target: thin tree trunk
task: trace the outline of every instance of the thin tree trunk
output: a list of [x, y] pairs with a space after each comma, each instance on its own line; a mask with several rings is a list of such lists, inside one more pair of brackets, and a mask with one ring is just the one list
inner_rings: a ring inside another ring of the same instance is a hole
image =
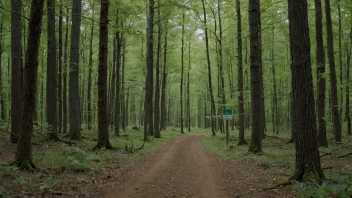
[[183, 124], [184, 115], [183, 114], [183, 89], [184, 67], [184, 32], [185, 14], [183, 10], [182, 17], [182, 31], [181, 48], [181, 73], [180, 90], [180, 117], [181, 133], [184, 133]]
[[21, 17], [22, 11], [22, 0], [11, 0], [11, 10], [14, 12], [11, 12], [11, 63], [12, 66], [11, 71], [11, 143], [18, 143], [18, 135], [21, 130], [21, 115], [22, 87], [21, 83], [22, 81], [22, 15]]
[[211, 67], [210, 58], [210, 54], [209, 49], [210, 51], [209, 42], [208, 33], [206, 13], [204, 0], [202, 0], [203, 13], [204, 19], [203, 24], [204, 22], [204, 28], [206, 43], [207, 62], [208, 72], [208, 77], [209, 89], [211, 100], [211, 119], [212, 135], [215, 136], [215, 122], [214, 118], [215, 110], [215, 104], [213, 94], [212, 84], [211, 77]]
[[167, 23], [165, 28], [164, 45], [164, 57], [163, 62], [164, 60], [163, 67], [163, 71], [161, 96], [161, 130], [166, 130], [167, 121], [167, 117], [166, 98], [166, 93], [167, 75], [167, 48], [168, 34]]
[[69, 122], [70, 120], [70, 139], [77, 140], [81, 138], [80, 128], [81, 120], [80, 113], [79, 78], [79, 56], [80, 36], [81, 28], [80, 30], [81, 18], [81, 8], [82, 0], [72, 0], [72, 21], [71, 40], [70, 63], [69, 88], [70, 106], [69, 104], [70, 117]]
[[[115, 135], [118, 136], [120, 135], [120, 120], [121, 122], [120, 113], [120, 106], [121, 108], [120, 100], [121, 96], [120, 98], [120, 66], [121, 60], [120, 62], [121, 54], [120, 56], [121, 50], [121, 45], [120, 32], [118, 31], [115, 32], [116, 46], [116, 65], [116, 82], [115, 86], [116, 90], [115, 94], [115, 115], [114, 119], [115, 129]], [[119, 13], [117, 9], [116, 22], [117, 26], [119, 23], [118, 18], [119, 20]]]
[[331, 101], [332, 105], [331, 109], [333, 118], [333, 123], [335, 135], [335, 143], [339, 144], [340, 142], [341, 144], [341, 125], [340, 121], [338, 105], [337, 88], [336, 72], [335, 67], [334, 51], [333, 40], [332, 24], [331, 17], [330, 0], [325, 0], [326, 21], [327, 25], [326, 24], [327, 30], [327, 42], [328, 54], [330, 71], [331, 91]]
[[294, 174], [291, 179], [301, 182], [310, 182], [310, 180], [317, 181], [325, 178], [324, 173], [321, 166], [316, 131], [316, 120], [314, 104], [314, 99], [313, 82], [311, 66], [308, 20], [307, 0], [288, 0], [289, 7], [289, 21], [291, 56], [292, 84], [293, 119], [293, 133], [295, 137], [296, 149], [296, 162]]
[[66, 133], [67, 131], [67, 109], [67, 80], [68, 62], [68, 40], [69, 22], [68, 24], [69, 18], [69, 10], [67, 7], [66, 14], [66, 26], [65, 35], [64, 54], [64, 59], [63, 78], [63, 133]]
[[238, 98], [238, 106], [239, 110], [238, 113], [239, 118], [238, 122], [239, 126], [239, 140], [238, 145], [242, 145], [247, 144], [247, 143], [244, 137], [244, 114], [244, 106], [243, 85], [243, 70], [242, 49], [242, 26], [241, 17], [240, 0], [236, 0], [236, 4], [237, 22], [237, 41], [238, 61], [238, 89], [239, 93]]
[[160, 132], [160, 82], [159, 78], [160, 74], [160, 68], [161, 48], [161, 32], [162, 34], [161, 25], [160, 6], [160, 0], [158, 0], [158, 9], [157, 13], [158, 19], [158, 30], [157, 45], [157, 49], [156, 69], [156, 78], [155, 82], [156, 87], [155, 92], [154, 111], [154, 129], [155, 133], [154, 137], [156, 138], [160, 138], [161, 137]]
[[[92, 20], [90, 39], [89, 56], [89, 64], [88, 62], [89, 68], [88, 79], [87, 98], [87, 105], [88, 105], [87, 109], [88, 125], [88, 130], [92, 130], [92, 99], [91, 95], [92, 85], [92, 78], [93, 60], [93, 45], [94, 27], [94, 20]], [[94, 14], [94, 2], [92, 6], [93, 16]]]
[[273, 87], [273, 106], [272, 110], [273, 128], [273, 132], [278, 134], [279, 133], [278, 126], [278, 110], [277, 93], [276, 79], [276, 75], [275, 64], [276, 66], [275, 57], [275, 46], [274, 48], [275, 40], [275, 30], [273, 26], [273, 30], [272, 35], [273, 36], [272, 41], [272, 55], [271, 59], [272, 63]]
[[32, 161], [32, 153], [31, 140], [33, 129], [33, 125], [34, 117], [36, 92], [37, 80], [38, 59], [40, 39], [43, 11], [44, 4], [44, 0], [32, 0], [30, 19], [28, 30], [29, 28], [28, 42], [28, 46], [26, 54], [24, 76], [24, 89], [22, 105], [23, 109], [23, 112], [21, 120], [21, 131], [19, 137], [17, 146], [17, 150], [15, 160], [15, 164], [22, 169], [30, 170], [31, 171], [36, 168]]
[[[217, 5], [218, 11], [219, 29], [219, 41], [218, 39], [219, 45], [219, 49], [218, 47], [219, 55], [219, 63], [220, 81], [220, 85], [221, 92], [220, 90], [221, 96], [220, 94], [222, 106], [223, 105], [226, 106], [226, 100], [224, 84], [225, 84], [224, 81], [223, 62], [223, 47], [222, 42], [223, 34], [221, 16], [221, 5], [220, 0], [218, 0]], [[222, 132], [224, 132], [224, 122], [223, 118], [220, 118], [220, 127]], [[222, 113], [221, 110], [220, 113]]]
[[6, 119], [5, 98], [6, 99], [4, 90], [3, 89], [3, 85], [2, 80], [3, 82], [2, 73], [3, 73], [2, 66], [2, 57], [3, 51], [4, 39], [3, 32], [4, 22], [3, 15], [0, 20], [1, 20], [0, 23], [0, 97], [1, 101], [0, 103], [1, 109], [0, 118], [1, 123], [0, 124], [4, 123]]
[[63, 109], [62, 104], [63, 100], [62, 93], [62, 63], [63, 49], [62, 51], [63, 45], [63, 33], [62, 29], [63, 21], [63, 5], [62, 0], [60, 0], [59, 22], [59, 44], [58, 49], [59, 47], [58, 58], [58, 125], [58, 132], [61, 133], [62, 129], [62, 111]]
[[192, 131], [191, 130], [191, 109], [190, 104], [191, 106], [190, 99], [190, 78], [191, 62], [191, 39], [189, 39], [189, 47], [188, 45], [189, 51], [189, 60], [188, 65], [189, 65], [188, 69], [187, 84], [187, 100], [188, 114], [187, 112], [188, 118], [188, 132]]
[[318, 136], [319, 146], [327, 147], [328, 145], [326, 134], [325, 110], [325, 92], [326, 88], [325, 77], [325, 58], [323, 42], [322, 18], [322, 7], [321, 0], [315, 0], [315, 15], [316, 25], [315, 23], [316, 31], [316, 41], [317, 45], [316, 50], [317, 74], [318, 94], [317, 98], [318, 120]]
[[340, 120], [342, 123], [342, 118], [343, 112], [342, 114], [343, 104], [343, 87], [344, 85], [343, 80], [342, 55], [342, 37], [343, 29], [342, 31], [341, 13], [341, 8], [340, 4], [341, 4], [340, 0], [337, 1], [338, 15], [338, 26], [339, 38], [338, 36], [339, 44], [339, 58], [340, 76], [340, 102], [341, 100], [340, 107]]

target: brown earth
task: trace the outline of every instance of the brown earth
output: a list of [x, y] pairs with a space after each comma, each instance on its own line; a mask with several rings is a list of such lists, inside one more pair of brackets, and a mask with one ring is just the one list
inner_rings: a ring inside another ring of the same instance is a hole
[[210, 198], [221, 197], [295, 197], [290, 188], [281, 188], [268, 191], [262, 189], [275, 185], [273, 180], [283, 180], [282, 176], [259, 167], [250, 161], [246, 161], [236, 162], [224, 160], [207, 151], [203, 146], [201, 142], [201, 135], [190, 135], [177, 138], [172, 142], [152, 155], [135, 164], [124, 171], [108, 192], [107, 197], [111, 198], [118, 197], [124, 197], [128, 198], [139, 197], [145, 198], [150, 197], [154, 198], [159, 197], [208, 197]]

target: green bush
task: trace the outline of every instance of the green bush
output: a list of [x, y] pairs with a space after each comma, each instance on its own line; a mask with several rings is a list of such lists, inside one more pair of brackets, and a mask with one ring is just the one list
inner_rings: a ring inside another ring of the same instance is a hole
[[103, 161], [102, 157], [98, 156], [99, 155], [89, 154], [87, 153], [81, 149], [72, 147], [67, 147], [69, 148], [64, 148], [62, 152], [57, 153], [53, 152], [47, 152], [45, 153], [44, 162], [46, 164], [52, 169], [60, 169], [64, 171], [81, 172], [88, 172], [92, 171], [95, 172], [99, 172], [103, 171], [103, 169], [99, 164], [95, 166], [93, 162], [99, 162]]
[[297, 183], [293, 185], [293, 188], [299, 191], [298, 197], [322, 198], [329, 197], [344, 198], [348, 198], [352, 196], [352, 184], [350, 183], [340, 183], [328, 181], [324, 181], [322, 185], [316, 184], [311, 184]]

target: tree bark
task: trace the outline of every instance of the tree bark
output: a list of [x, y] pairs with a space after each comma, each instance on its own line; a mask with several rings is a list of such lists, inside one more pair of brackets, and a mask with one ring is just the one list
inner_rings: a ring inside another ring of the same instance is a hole
[[203, 13], [204, 21], [203, 19], [204, 27], [205, 36], [206, 44], [207, 62], [208, 74], [209, 92], [211, 99], [211, 119], [212, 135], [215, 136], [215, 122], [214, 118], [215, 110], [215, 104], [214, 99], [212, 86], [211, 71], [210, 54], [209, 49], [210, 51], [209, 42], [208, 33], [206, 13], [205, 4], [204, 0], [202, 0]]
[[77, 140], [81, 138], [80, 128], [81, 122], [80, 111], [79, 76], [79, 56], [80, 36], [81, 28], [80, 30], [81, 18], [81, 8], [82, 0], [72, 0], [72, 20], [71, 41], [70, 62], [69, 89], [69, 93], [70, 103], [69, 107], [70, 113], [70, 120], [69, 118], [70, 126], [70, 140]]
[[165, 28], [164, 43], [164, 50], [163, 69], [162, 83], [161, 98], [161, 130], [166, 130], [167, 121], [167, 117], [166, 98], [166, 94], [167, 76], [167, 48], [168, 34], [167, 23]]
[[68, 61], [68, 40], [69, 22], [68, 24], [69, 18], [69, 10], [67, 7], [66, 14], [66, 26], [65, 35], [64, 54], [64, 59], [63, 78], [63, 133], [66, 133], [67, 131], [67, 108], [67, 79]]
[[184, 33], [185, 13], [183, 10], [182, 17], [182, 31], [181, 48], [181, 73], [180, 90], [180, 117], [181, 133], [184, 133], [183, 122], [184, 117], [183, 113], [183, 87], [184, 81], [183, 83], [184, 73]]
[[[87, 110], [88, 126], [88, 130], [92, 130], [92, 99], [91, 95], [92, 83], [92, 79], [93, 61], [93, 57], [92, 59], [93, 53], [93, 45], [94, 27], [94, 20], [92, 20], [91, 30], [90, 34], [90, 38], [89, 57], [89, 64], [88, 62], [89, 68], [88, 79], [87, 98], [87, 106], [88, 104]], [[94, 14], [94, 2], [92, 6], [93, 16]]]
[[161, 25], [160, 6], [160, 0], [158, 0], [158, 6], [159, 6], [157, 11], [158, 21], [158, 29], [157, 46], [157, 50], [156, 69], [156, 81], [155, 85], [156, 87], [155, 92], [154, 117], [154, 130], [155, 132], [154, 137], [157, 138], [161, 138], [160, 129], [160, 79], [159, 81], [160, 75], [160, 68], [161, 48], [161, 32], [162, 34]]
[[[121, 107], [120, 100], [121, 96], [120, 98], [120, 66], [121, 60], [120, 62], [121, 54], [121, 47], [122, 43], [120, 37], [120, 32], [118, 31], [115, 32], [116, 46], [116, 65], [116, 80], [115, 89], [116, 87], [115, 96], [115, 115], [114, 119], [115, 129], [115, 135], [118, 136], [120, 135], [120, 123], [121, 119], [120, 114], [121, 113], [120, 108]], [[116, 23], [118, 26], [119, 22], [119, 13], [117, 9], [117, 13]]]
[[238, 64], [238, 89], [239, 93], [238, 98], [238, 113], [239, 118], [238, 122], [239, 128], [239, 140], [238, 145], [242, 145], [247, 144], [247, 143], [244, 137], [244, 106], [243, 85], [243, 68], [242, 47], [242, 26], [241, 17], [240, 0], [236, 0], [236, 4], [237, 24], [237, 48], [238, 54], [237, 58]]
[[262, 135], [263, 137], [262, 109], [263, 102], [262, 101], [262, 83], [261, 72], [262, 68], [261, 61], [260, 42], [261, 44], [260, 29], [260, 0], [249, 0], [249, 13], [250, 35], [250, 64], [251, 86], [251, 99], [252, 121], [252, 130], [251, 141], [249, 151], [253, 153], [262, 153]]
[[316, 51], [317, 73], [318, 94], [317, 99], [318, 119], [318, 136], [319, 146], [326, 147], [328, 147], [328, 144], [326, 134], [325, 110], [325, 94], [326, 88], [325, 77], [325, 58], [323, 42], [322, 18], [322, 7], [321, 0], [315, 0], [315, 13], [316, 41], [317, 45], [316, 47]]
[[99, 59], [98, 82], [98, 142], [94, 149], [99, 149], [103, 147], [107, 149], [113, 149], [109, 141], [108, 127], [107, 110], [107, 76], [108, 54], [108, 22], [109, 0], [101, 0], [100, 21], [99, 47]]
[[[145, 97], [144, 110], [145, 115], [144, 116], [144, 141], [148, 141], [148, 134], [150, 134], [152, 130], [151, 130], [153, 122], [153, 49], [154, 43], [153, 36], [154, 38], [153, 32], [154, 20], [154, 0], [149, 0], [147, 26], [147, 52], [146, 57], [147, 69]], [[148, 132], [148, 128], [149, 126], [149, 130]]]
[[316, 120], [314, 104], [314, 100], [313, 81], [311, 68], [310, 49], [308, 21], [307, 0], [288, 0], [289, 16], [289, 25], [290, 35], [291, 57], [292, 85], [293, 109], [293, 133], [295, 138], [296, 148], [296, 159], [295, 172], [291, 179], [301, 182], [306, 182], [318, 180], [325, 178], [324, 173], [321, 166], [316, 133]]
[[337, 87], [337, 83], [335, 65], [334, 52], [333, 39], [332, 24], [331, 17], [330, 0], [325, 0], [326, 24], [327, 32], [327, 43], [330, 73], [331, 95], [331, 107], [335, 137], [335, 143], [340, 145], [341, 141], [341, 126], [338, 106]]
[[29, 29], [28, 42], [28, 47], [26, 53], [25, 65], [24, 74], [24, 89], [22, 105], [23, 111], [21, 121], [21, 131], [19, 137], [17, 146], [17, 150], [15, 160], [15, 164], [21, 168], [31, 171], [36, 168], [32, 161], [32, 153], [31, 140], [33, 129], [33, 125], [35, 106], [37, 79], [38, 59], [40, 39], [43, 11], [44, 4], [44, 0], [33, 0], [31, 7], [30, 20], [28, 28]]
[[62, 104], [63, 100], [62, 91], [62, 63], [63, 49], [62, 51], [63, 45], [63, 33], [62, 29], [63, 23], [63, 5], [62, 0], [60, 0], [59, 22], [59, 42], [58, 51], [59, 49], [58, 56], [58, 99], [58, 132], [61, 133], [62, 129], [62, 113], [63, 108]]
[[57, 131], [57, 81], [56, 48], [55, 15], [55, 0], [47, 0], [48, 17], [47, 22], [47, 31], [48, 39], [47, 46], [48, 50], [47, 59], [47, 88], [46, 86], [47, 96], [46, 98], [47, 102], [47, 117], [49, 128], [49, 139], [54, 140], [58, 140]]
[[14, 12], [11, 12], [11, 63], [12, 66], [11, 71], [11, 143], [18, 143], [18, 135], [21, 130], [21, 114], [22, 88], [21, 84], [22, 80], [22, 15], [21, 17], [22, 11], [22, 0], [11, 0], [11, 10]]

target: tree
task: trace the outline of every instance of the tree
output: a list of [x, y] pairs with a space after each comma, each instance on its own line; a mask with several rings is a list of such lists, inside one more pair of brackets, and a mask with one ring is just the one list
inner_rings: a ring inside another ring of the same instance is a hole
[[[88, 107], [87, 108], [88, 126], [88, 130], [91, 130], [92, 128], [92, 99], [91, 95], [92, 83], [92, 79], [93, 61], [93, 48], [94, 24], [94, 20], [92, 20], [91, 25], [92, 25], [90, 35], [91, 36], [89, 48], [89, 68], [88, 79], [87, 98], [87, 103]], [[94, 16], [94, 2], [92, 7], [93, 13]]]
[[250, 35], [250, 65], [251, 87], [251, 99], [252, 121], [252, 128], [251, 141], [249, 151], [253, 153], [261, 153], [262, 151], [261, 140], [262, 142], [263, 131], [262, 114], [261, 114], [263, 102], [262, 101], [262, 83], [261, 72], [262, 68], [261, 61], [260, 42], [261, 44], [260, 29], [260, 0], [249, 0], [249, 13]]
[[21, 0], [11, 0], [11, 10], [14, 12], [11, 12], [11, 66], [12, 64], [11, 73], [11, 139], [12, 143], [17, 143], [18, 139], [18, 135], [21, 129], [21, 102], [22, 96], [21, 98], [22, 93], [21, 89], [22, 75], [22, 15], [21, 17], [22, 9], [22, 4]]
[[331, 15], [330, 0], [325, 0], [326, 24], [327, 32], [327, 47], [329, 62], [330, 74], [331, 96], [331, 110], [332, 114], [333, 122], [335, 137], [335, 143], [339, 144], [340, 142], [341, 144], [341, 125], [340, 121], [338, 101], [337, 92], [337, 83], [335, 65], [334, 50], [333, 39], [332, 24]]
[[148, 134], [151, 134], [153, 127], [152, 128], [153, 122], [153, 49], [154, 43], [153, 39], [154, 35], [153, 33], [154, 21], [154, 0], [149, 0], [147, 26], [147, 49], [146, 60], [147, 72], [145, 88], [145, 93], [144, 114], [144, 141], [147, 141], [148, 137]]
[[33, 171], [36, 167], [33, 163], [32, 158], [31, 135], [32, 137], [35, 106], [37, 80], [38, 60], [39, 49], [42, 20], [43, 12], [44, 0], [32, 0], [31, 6], [30, 19], [28, 29], [28, 44], [26, 53], [24, 73], [24, 88], [23, 99], [22, 103], [23, 111], [21, 119], [21, 131], [19, 135], [15, 160], [15, 164], [22, 169]]
[[[166, 93], [167, 75], [167, 48], [168, 34], [168, 30], [166, 26], [165, 30], [164, 41], [164, 48], [163, 71], [162, 80], [161, 99], [161, 130], [165, 130], [166, 128], [167, 121], [167, 117], [166, 98]], [[167, 26], [167, 25], [168, 24], [164, 25]]]
[[211, 99], [211, 119], [212, 135], [215, 136], [215, 122], [214, 118], [215, 110], [215, 104], [214, 100], [212, 84], [211, 73], [211, 68], [209, 43], [208, 33], [207, 22], [207, 17], [204, 0], [202, 0], [203, 14], [203, 19], [205, 36], [206, 46], [207, 63], [208, 73], [208, 86], [209, 92]]
[[70, 60], [69, 91], [69, 97], [70, 101], [69, 108], [70, 114], [69, 112], [70, 132], [70, 139], [77, 140], [81, 138], [80, 129], [81, 122], [80, 111], [79, 76], [79, 50], [80, 36], [81, 28], [80, 30], [81, 18], [81, 4], [82, 4], [81, 0], [72, 0], [72, 19], [71, 42]]
[[99, 49], [99, 60], [98, 83], [98, 132], [99, 130], [98, 137], [98, 142], [94, 149], [99, 149], [103, 147], [107, 149], [113, 149], [109, 141], [108, 127], [107, 110], [107, 75], [108, 53], [108, 25], [109, 21], [108, 17], [109, 5], [109, 0], [101, 0], [100, 23]]
[[161, 7], [160, 0], [158, 0], [158, 8], [157, 12], [158, 20], [158, 27], [157, 46], [157, 50], [156, 69], [156, 82], [155, 84], [156, 88], [155, 92], [154, 117], [154, 127], [155, 133], [154, 137], [156, 138], [160, 138], [161, 137], [160, 132], [160, 68], [161, 48], [161, 35], [162, 31], [161, 26], [160, 5]]
[[55, 28], [55, 0], [47, 0], [48, 17], [47, 22], [47, 31], [48, 39], [47, 46], [48, 50], [47, 61], [47, 98], [46, 96], [47, 104], [47, 118], [49, 126], [49, 139], [58, 140], [57, 131], [57, 77], [56, 54], [56, 38], [55, 33], [56, 35]]
[[237, 36], [238, 64], [238, 89], [239, 93], [238, 98], [238, 105], [239, 111], [238, 109], [239, 117], [239, 140], [238, 145], [248, 144], [247, 143], [244, 138], [244, 106], [243, 85], [243, 70], [242, 49], [242, 26], [241, 17], [240, 0], [236, 0], [236, 4], [237, 22]]
[[294, 174], [291, 179], [301, 182], [311, 180], [319, 180], [325, 178], [324, 173], [321, 166], [316, 133], [316, 119], [314, 105], [314, 100], [313, 83], [311, 67], [309, 34], [308, 23], [307, 0], [288, 0], [289, 18], [289, 29], [290, 35], [291, 57], [292, 86], [293, 108], [293, 132], [295, 137], [296, 149], [296, 164]]
[[63, 33], [63, 9], [63, 5], [62, 0], [60, 0], [60, 5], [59, 24], [59, 44], [58, 49], [59, 47], [58, 58], [58, 131], [60, 134], [62, 127], [63, 110], [63, 106], [62, 85], [62, 78], [63, 74], [62, 70], [62, 66], [63, 46], [63, 37], [62, 39]]
[[183, 106], [183, 87], [184, 81], [183, 83], [184, 75], [184, 41], [185, 17], [185, 13], [183, 10], [182, 17], [182, 30], [181, 47], [181, 73], [180, 90], [180, 117], [181, 129], [181, 133], [184, 133], [183, 121], [184, 117]]
[[325, 58], [323, 42], [322, 18], [322, 9], [321, 0], [315, 0], [315, 17], [316, 37], [316, 41], [317, 45], [316, 50], [317, 74], [318, 93], [317, 100], [318, 122], [318, 135], [319, 145], [325, 147], [329, 146], [328, 145], [326, 134], [325, 110], [325, 91], [326, 89], [324, 73], [325, 75]]

